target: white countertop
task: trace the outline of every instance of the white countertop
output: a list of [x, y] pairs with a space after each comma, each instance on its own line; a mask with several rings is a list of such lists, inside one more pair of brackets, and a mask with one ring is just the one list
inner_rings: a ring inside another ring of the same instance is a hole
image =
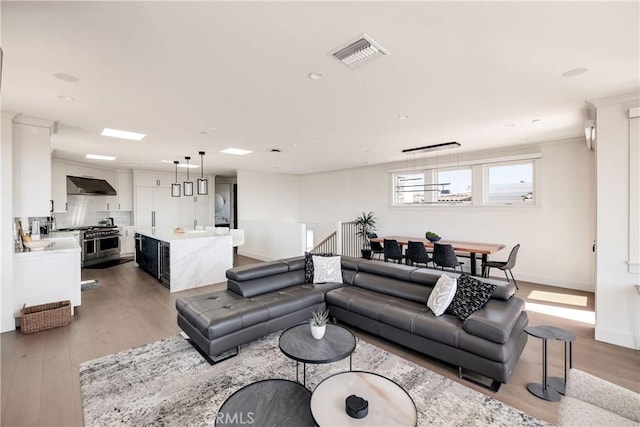
[[[51, 243], [43, 249], [39, 250], [31, 250], [26, 248], [21, 251], [16, 251], [15, 256], [27, 256], [44, 255], [53, 253], [68, 252], [80, 252], [81, 250], [77, 240], [69, 233], [56, 233], [56, 236], [47, 236], [46, 240], [50, 240]], [[41, 240], [45, 240], [42, 237]]]
[[184, 233], [177, 233], [172, 230], [174, 229], [164, 228], [160, 229], [136, 229], [135, 232], [161, 241], [167, 242], [187, 240], [195, 239], [210, 238], [208, 239], [214, 238], [229, 237], [227, 236], [215, 235], [215, 231], [188, 230]]

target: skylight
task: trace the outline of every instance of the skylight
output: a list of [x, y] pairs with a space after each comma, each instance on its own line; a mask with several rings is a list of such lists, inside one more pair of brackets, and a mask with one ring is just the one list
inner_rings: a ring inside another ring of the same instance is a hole
[[104, 128], [101, 134], [102, 136], [106, 136], [119, 138], [138, 141], [142, 140], [147, 134], [144, 134], [126, 131], [108, 128]]
[[228, 148], [220, 151], [221, 153], [237, 155], [245, 155], [253, 152], [251, 150], [247, 150], [235, 148]]
[[99, 155], [93, 154], [88, 154], [85, 156], [87, 159], [100, 160], [106, 160], [111, 161], [116, 159], [116, 157], [114, 156]]

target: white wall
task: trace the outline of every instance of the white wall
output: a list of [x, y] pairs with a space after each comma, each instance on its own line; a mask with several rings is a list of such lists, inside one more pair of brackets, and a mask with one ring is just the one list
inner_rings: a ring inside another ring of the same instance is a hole
[[15, 330], [15, 320], [13, 314], [13, 256], [14, 250], [12, 204], [13, 196], [12, 145], [12, 120], [15, 113], [2, 112], [1, 125], [0, 166], [0, 191], [2, 195], [0, 202], [0, 272], [1, 278], [0, 301], [0, 332]]
[[629, 146], [628, 109], [639, 105], [636, 93], [632, 100], [610, 99], [595, 101], [597, 118], [596, 130], [597, 134], [596, 155], [597, 199], [597, 222], [598, 250], [596, 280], [596, 320], [595, 339], [640, 350], [640, 298], [634, 286], [640, 282], [639, 274], [629, 273]]
[[245, 230], [245, 244], [237, 249], [239, 254], [263, 260], [269, 260], [289, 257], [299, 255], [304, 252], [306, 240], [306, 229], [299, 219], [300, 213], [301, 181], [299, 176], [280, 174], [274, 174], [243, 171], [237, 171], [238, 228]]
[[[447, 239], [503, 243], [508, 247], [490, 258], [506, 259], [512, 246], [520, 242], [521, 246], [514, 274], [516, 278], [543, 284], [593, 291], [595, 255], [590, 250], [595, 236], [594, 201], [594, 152], [587, 151], [582, 138], [529, 146], [527, 150], [541, 152], [541, 207], [448, 207], [442, 206], [390, 207], [389, 169], [406, 166], [402, 164], [390, 164], [350, 170], [303, 176], [302, 211], [300, 220], [316, 230], [316, 240], [320, 241], [335, 229], [336, 220], [353, 220], [362, 211], [374, 211], [379, 235], [392, 235], [422, 236], [431, 229]], [[498, 153], [475, 153], [477, 157], [513, 154], [505, 149]], [[512, 152], [525, 150], [521, 148]]]

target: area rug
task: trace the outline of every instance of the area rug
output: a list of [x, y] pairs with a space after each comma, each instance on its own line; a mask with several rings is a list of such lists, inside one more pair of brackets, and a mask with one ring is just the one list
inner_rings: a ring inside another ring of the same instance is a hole
[[[296, 364], [281, 353], [278, 346], [278, 332], [241, 348], [240, 355], [210, 366], [195, 349], [179, 335], [80, 364], [80, 381], [85, 426], [129, 425], [134, 426], [211, 426], [215, 424], [216, 412], [228, 396], [240, 388], [253, 382], [269, 378], [296, 379]], [[408, 391], [416, 404], [420, 426], [436, 425], [441, 426], [542, 426], [547, 424], [517, 409], [401, 358], [359, 339], [353, 357], [353, 369], [375, 372], [394, 380]], [[329, 375], [349, 369], [349, 359], [324, 365], [307, 365], [307, 387], [313, 390], [317, 384]], [[301, 364], [299, 373], [302, 380]]]

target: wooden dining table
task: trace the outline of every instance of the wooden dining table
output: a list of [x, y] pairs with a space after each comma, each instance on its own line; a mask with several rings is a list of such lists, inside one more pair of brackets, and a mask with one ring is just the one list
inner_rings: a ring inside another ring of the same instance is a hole
[[[472, 275], [477, 276], [477, 260], [476, 255], [481, 255], [482, 264], [486, 263], [488, 255], [499, 251], [505, 248], [505, 244], [495, 243], [472, 242], [440, 239], [437, 243], [451, 245], [456, 252], [468, 253], [470, 260], [470, 270]], [[391, 240], [395, 240], [402, 246], [408, 245], [408, 241], [415, 241], [422, 242], [428, 248], [433, 249], [433, 243], [425, 238], [401, 236], [384, 236], [369, 239], [373, 242], [379, 242], [383, 244], [385, 239]]]

